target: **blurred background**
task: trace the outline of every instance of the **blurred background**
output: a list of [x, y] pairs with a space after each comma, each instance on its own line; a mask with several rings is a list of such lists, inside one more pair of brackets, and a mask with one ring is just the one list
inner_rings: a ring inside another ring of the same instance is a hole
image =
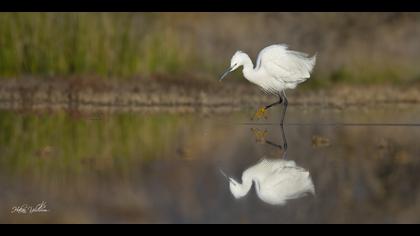
[[260, 49], [271, 44], [280, 43], [288, 44], [293, 49], [311, 54], [318, 52], [318, 60], [311, 85], [335, 83], [410, 83], [420, 81], [420, 70], [418, 63], [420, 56], [420, 14], [416, 13], [1, 13], [0, 18], [0, 76], [4, 79], [30, 77], [58, 77], [63, 78], [73, 76], [96, 77], [103, 79], [121, 81], [136, 77], [149, 79], [157, 75], [167, 77], [200, 80], [215, 80], [229, 63], [231, 57], [236, 50], [248, 52], [254, 62]]

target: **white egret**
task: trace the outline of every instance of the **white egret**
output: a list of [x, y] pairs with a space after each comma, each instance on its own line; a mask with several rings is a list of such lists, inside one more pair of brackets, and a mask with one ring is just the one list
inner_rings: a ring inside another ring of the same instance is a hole
[[298, 84], [307, 80], [310, 76], [316, 61], [316, 55], [309, 57], [305, 53], [289, 50], [287, 45], [283, 44], [276, 44], [265, 48], [259, 53], [255, 69], [249, 56], [245, 53], [241, 51], [237, 51], [231, 59], [231, 64], [229, 69], [221, 76], [220, 80], [226, 77], [227, 74], [235, 70], [241, 66], [243, 66], [243, 75], [246, 79], [262, 88], [266, 93], [275, 95], [279, 97], [279, 101], [261, 108], [257, 111], [256, 116], [258, 118], [265, 115], [266, 110], [275, 105], [283, 103], [284, 107], [282, 112], [281, 121], [281, 125], [283, 123], [288, 103], [285, 93], [285, 89], [294, 89]]
[[248, 193], [254, 183], [255, 183], [256, 191], [259, 198], [266, 203], [274, 205], [284, 205], [288, 200], [302, 197], [310, 193], [315, 194], [315, 189], [309, 171], [308, 171], [301, 167], [297, 166], [295, 162], [290, 160], [285, 160], [288, 147], [286, 137], [283, 126], [280, 126], [280, 130], [283, 138], [283, 146], [279, 145], [265, 139], [267, 132], [264, 132], [262, 137], [258, 129], [251, 129], [257, 139], [255, 141], [266, 141], [262, 142], [275, 147], [283, 151], [282, 157], [278, 159], [268, 159], [264, 158], [258, 163], [245, 170], [242, 175], [242, 183], [240, 183], [234, 179], [228, 176], [220, 169], [221, 173], [228, 179], [230, 191], [235, 198], [242, 198]]
[[229, 180], [229, 184], [230, 190], [233, 196], [238, 199], [243, 197], [248, 193], [251, 188], [253, 183], [255, 183], [256, 191], [259, 198], [266, 203], [273, 205], [284, 205], [288, 200], [302, 197], [310, 193], [315, 194], [315, 189], [312, 180], [308, 171], [296, 165], [294, 161], [278, 159], [276, 160], [262, 159], [259, 163], [246, 169], [242, 175], [242, 183], [239, 182], [227, 176], [222, 172]]

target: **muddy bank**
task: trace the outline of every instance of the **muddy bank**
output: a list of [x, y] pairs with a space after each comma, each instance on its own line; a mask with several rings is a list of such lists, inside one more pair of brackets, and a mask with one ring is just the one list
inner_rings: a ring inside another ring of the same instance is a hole
[[[104, 112], [122, 111], [167, 112], [190, 112], [194, 111], [209, 112], [226, 112], [255, 107], [272, 102], [276, 98], [272, 96], [267, 96], [254, 86], [246, 83], [228, 81], [224, 83], [207, 82], [144, 80], [134, 80], [127, 82], [111, 82], [100, 80], [73, 80], [69, 81], [24, 79], [20, 80], [9, 80], [0, 82], [0, 109], [15, 110], [75, 110], [93, 112], [97, 111]], [[322, 106], [330, 106], [341, 108], [348, 106], [373, 105], [384, 103], [420, 103], [420, 89], [416, 87], [370, 86], [336, 86], [323, 89], [315, 89], [311, 90], [303, 88], [288, 92], [289, 104], [305, 106], [311, 105]]]

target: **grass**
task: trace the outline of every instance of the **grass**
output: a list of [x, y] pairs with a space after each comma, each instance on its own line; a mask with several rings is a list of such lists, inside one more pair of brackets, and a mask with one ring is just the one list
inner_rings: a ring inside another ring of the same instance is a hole
[[[162, 76], [163, 78], [214, 79], [225, 69], [233, 52], [238, 49], [249, 52], [252, 58], [268, 42], [285, 42], [291, 44], [293, 49], [301, 49], [308, 52], [319, 51], [319, 60], [313, 78], [323, 78], [315, 80], [310, 87], [316, 87], [339, 83], [396, 83], [419, 80], [420, 72], [415, 62], [416, 43], [411, 43], [404, 33], [386, 34], [382, 32], [392, 32], [398, 29], [402, 32], [409, 31], [419, 22], [420, 17], [414, 14], [400, 17], [402, 23], [396, 25], [385, 23], [386, 14], [315, 14], [310, 15], [286, 13], [282, 14], [186, 13], [0, 13], [0, 79], [30, 77], [43, 78], [96, 77], [118, 81], [133, 78]], [[357, 25], [350, 27], [334, 27], [335, 23], [345, 24], [347, 19], [353, 18], [358, 22], [362, 22], [365, 17], [372, 17], [378, 21], [374, 26]], [[377, 44], [370, 46], [366, 44], [367, 36], [376, 37]], [[301, 23], [308, 21], [317, 22], [316, 32], [311, 24]], [[391, 47], [395, 45], [402, 45], [398, 50]], [[251, 26], [255, 32], [247, 34]], [[346, 61], [347, 57], [353, 57], [352, 61]], [[366, 27], [370, 29], [369, 34], [365, 32]], [[293, 34], [287, 33], [293, 28]], [[353, 35], [350, 38], [342, 35]], [[412, 21], [405, 21], [408, 17]], [[297, 23], [300, 27], [296, 31]]]
[[163, 114], [158, 115], [142, 116], [127, 113], [106, 117], [102, 120], [93, 120], [81, 118], [74, 118], [63, 112], [42, 115], [32, 114], [17, 115], [12, 112], [0, 112], [0, 127], [2, 131], [0, 135], [0, 164], [8, 169], [1, 168], [4, 173], [33, 176], [41, 179], [46, 172], [58, 176], [68, 172], [83, 174], [92, 171], [99, 171], [110, 166], [123, 174], [130, 165], [129, 163], [144, 162], [166, 156], [170, 156], [169, 150], [173, 149], [182, 122], [179, 117]]
[[169, 28], [162, 28], [150, 21], [152, 14], [116, 13], [0, 13], [0, 71], [0, 76], [5, 77], [10, 77], [30, 75], [43, 77], [85, 75], [91, 75], [103, 77], [122, 77], [145, 76], [160, 73], [181, 73], [186, 71], [186, 67], [194, 58], [184, 46], [184, 42], [180, 42], [175, 32]]

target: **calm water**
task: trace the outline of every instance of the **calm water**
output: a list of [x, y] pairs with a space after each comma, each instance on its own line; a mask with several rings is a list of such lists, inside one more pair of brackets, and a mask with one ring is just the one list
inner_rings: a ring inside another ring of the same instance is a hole
[[[0, 111], [0, 222], [105, 223], [297, 223], [420, 223], [420, 126], [412, 125], [420, 122], [420, 106], [410, 105], [398, 106], [386, 105], [372, 108], [352, 108], [348, 109], [289, 107], [283, 131], [277, 123], [279, 112], [276, 107], [269, 115], [269, 119], [251, 123], [250, 119], [252, 111], [228, 114], [191, 114], [187, 115], [155, 114], [148, 115], [131, 113], [108, 115], [70, 115], [65, 113], [33, 114]], [[244, 170], [257, 170], [261, 177], [244, 197], [236, 199], [231, 192], [228, 179], [221, 172], [240, 182]], [[11, 212], [18, 207], [27, 209], [43, 202], [48, 212]]]

